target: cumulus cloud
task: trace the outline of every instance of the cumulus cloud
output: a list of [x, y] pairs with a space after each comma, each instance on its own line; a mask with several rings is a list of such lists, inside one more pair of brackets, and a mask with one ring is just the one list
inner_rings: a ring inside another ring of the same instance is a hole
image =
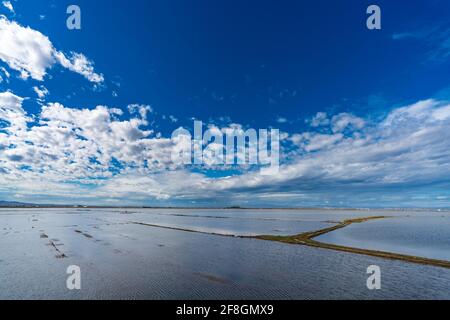
[[[180, 201], [221, 199], [242, 200], [250, 195], [254, 201], [274, 201], [296, 203], [310, 199], [322, 199], [346, 195], [347, 197], [370, 190], [394, 190], [388, 188], [401, 188], [403, 198], [413, 186], [444, 183], [450, 179], [450, 140], [444, 138], [450, 129], [450, 105], [444, 101], [426, 100], [395, 109], [379, 122], [369, 122], [349, 114], [336, 115], [320, 132], [310, 131], [290, 135], [289, 139], [294, 145], [295, 151], [287, 161], [283, 163], [276, 175], [262, 176], [259, 170], [243, 170], [238, 174], [216, 177], [173, 164], [171, 157], [174, 145], [169, 138], [157, 137], [147, 127], [150, 108], [144, 105], [130, 105], [131, 119], [118, 121], [115, 116], [122, 115], [122, 110], [101, 106], [91, 109], [72, 109], [55, 102], [42, 107], [41, 113], [34, 118], [29, 117], [22, 107], [24, 99], [8, 91], [0, 94], [0, 192], [18, 192], [25, 196], [43, 194], [74, 199], [85, 199], [91, 197], [93, 201], [116, 199]], [[245, 132], [241, 125], [234, 124], [224, 128], [210, 127], [211, 132], [241, 134]]]
[[0, 16], [0, 59], [7, 64], [10, 68], [19, 72], [22, 79], [27, 79], [30, 77], [41, 82], [47, 74], [47, 70], [57, 63], [66, 68], [82, 75], [91, 82], [100, 83], [104, 81], [103, 75], [94, 72], [93, 62], [89, 60], [81, 53], [71, 53], [68, 56], [64, 53], [55, 49], [49, 38], [40, 32], [30, 28], [22, 26], [16, 22], [8, 20], [5, 16]]
[[[24, 99], [8, 91], [6, 92], [0, 93], [0, 120], [9, 123], [5, 130], [7, 132], [13, 134], [24, 129], [26, 127], [26, 123], [30, 120], [26, 115], [22, 107], [22, 103]], [[7, 141], [7, 134], [3, 133], [0, 135], [0, 139], [2, 139], [4, 143]]]
[[37, 94], [38, 98], [41, 99], [45, 98], [49, 93], [48, 89], [44, 86], [42, 85], [38, 87], [36, 86], [33, 87], [33, 91]]
[[95, 73], [94, 70], [93, 62], [87, 59], [84, 55], [80, 53], [76, 53], [72, 52], [68, 58], [63, 52], [54, 52], [54, 56], [59, 63], [64, 67], [76, 73], [83, 75], [87, 79], [92, 82], [97, 83], [103, 83], [104, 79], [103, 75]]
[[152, 113], [153, 111], [152, 107], [148, 105], [131, 104], [127, 106], [128, 110], [131, 114], [136, 114], [136, 113], [140, 114], [140, 115], [142, 119], [146, 119], [147, 118], [147, 114]]
[[299, 190], [331, 184], [343, 188], [353, 185], [368, 187], [408, 186], [427, 183], [436, 183], [444, 181], [450, 177], [450, 142], [442, 138], [450, 128], [450, 104], [433, 100], [425, 100], [415, 104], [394, 110], [381, 122], [364, 128], [362, 133], [346, 137], [341, 134], [326, 135], [314, 133], [306, 133], [295, 136], [297, 142], [308, 151], [320, 150], [313, 153], [301, 153], [292, 163], [283, 165], [277, 176], [269, 177], [259, 177], [253, 173], [243, 177], [237, 177], [227, 182], [234, 180], [233, 185], [242, 189], [246, 184], [250, 188], [249, 181], [258, 181], [258, 189], [281, 190], [291, 189]]
[[333, 145], [344, 138], [343, 134], [340, 133], [336, 134], [325, 134], [308, 132], [301, 134], [295, 134], [289, 138], [292, 142], [301, 148], [309, 152], [315, 151], [329, 147]]
[[328, 125], [330, 122], [330, 120], [328, 118], [327, 113], [323, 112], [318, 112], [309, 122], [312, 127], [316, 127]]
[[[91, 109], [76, 109], [68, 108], [58, 103], [52, 103], [43, 107], [39, 116], [33, 119], [35, 123], [32, 127], [26, 124], [31, 121], [22, 107], [23, 99], [10, 92], [0, 93], [0, 119], [3, 123], [0, 133], [0, 142], [3, 147], [0, 153], [0, 167], [3, 173], [7, 172], [9, 177], [21, 177], [25, 174], [61, 182], [67, 180], [86, 181], [90, 179], [109, 178], [113, 175], [112, 167], [114, 162], [123, 167], [137, 167], [146, 172], [167, 167], [170, 163], [170, 152], [163, 152], [163, 149], [171, 147], [170, 140], [164, 139], [151, 138], [152, 131], [142, 129], [147, 123], [146, 119], [139, 117], [133, 117], [125, 121], [118, 121], [113, 118], [120, 110], [101, 106]], [[24, 166], [30, 169], [25, 172], [21, 170]]]
[[[301, 153], [289, 163], [282, 165], [277, 175], [263, 176], [256, 172], [248, 172], [243, 174], [221, 178], [213, 178], [200, 174], [183, 171], [170, 173], [170, 183], [165, 173], [139, 179], [144, 185], [147, 180], [149, 185], [158, 186], [157, 190], [140, 185], [135, 188], [127, 180], [126, 176], [121, 176], [120, 179], [111, 181], [99, 188], [99, 192], [110, 193], [114, 188], [117, 196], [124, 195], [128, 192], [135, 194], [139, 193], [148, 197], [163, 195], [167, 198], [193, 199], [229, 197], [231, 200], [250, 193], [255, 201], [271, 199], [299, 201], [311, 198], [324, 198], [337, 196], [350, 192], [347, 196], [378, 188], [401, 187], [403, 191], [414, 186], [445, 181], [450, 178], [450, 142], [442, 138], [450, 128], [450, 106], [444, 102], [426, 100], [394, 110], [382, 121], [362, 129], [363, 133], [345, 137], [342, 133], [331, 134], [305, 133], [299, 135], [306, 153]], [[187, 178], [190, 182], [187, 187], [185, 183]], [[330, 193], [331, 189], [336, 195]]]
[[22, 103], [24, 99], [16, 95], [9, 91], [4, 92], [0, 93], [0, 108], [9, 109], [16, 111], [24, 112], [22, 108]]
[[336, 133], [337, 132], [341, 132], [349, 128], [353, 130], [357, 129], [358, 130], [363, 128], [365, 124], [364, 120], [351, 114], [345, 113], [341, 113], [341, 114], [334, 116], [331, 121], [332, 127], [332, 131]]

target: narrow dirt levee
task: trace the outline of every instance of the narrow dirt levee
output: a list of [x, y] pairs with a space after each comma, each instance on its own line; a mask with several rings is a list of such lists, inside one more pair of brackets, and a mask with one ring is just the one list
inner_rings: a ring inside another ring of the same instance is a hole
[[299, 245], [304, 245], [312, 247], [327, 249], [371, 256], [393, 260], [397, 260], [427, 265], [450, 268], [450, 261], [431, 259], [423, 257], [413, 256], [389, 252], [358, 248], [338, 245], [320, 242], [313, 239], [319, 236], [348, 226], [355, 223], [363, 223], [371, 220], [384, 219], [389, 218], [389, 216], [373, 216], [371, 217], [366, 217], [350, 219], [340, 222], [333, 226], [315, 231], [311, 231], [291, 236], [267, 235], [262, 235], [252, 236], [227, 234], [203, 231], [147, 223], [132, 221], [127, 222], [129, 223], [143, 226], [167, 229], [178, 231], [213, 235], [215, 236], [230, 237], [246, 239], [255, 239]]
[[350, 247], [326, 243], [320, 242], [313, 239], [319, 236], [345, 227], [355, 223], [361, 223], [372, 220], [390, 218], [386, 216], [375, 216], [373, 217], [368, 217], [345, 220], [334, 226], [327, 228], [291, 236], [285, 236], [263, 235], [255, 237], [255, 238], [263, 240], [274, 241], [291, 244], [304, 245], [314, 247], [359, 254], [394, 260], [398, 260], [426, 265], [430, 265], [447, 268], [450, 268], [450, 261], [431, 259], [423, 257], [413, 256], [388, 252]]

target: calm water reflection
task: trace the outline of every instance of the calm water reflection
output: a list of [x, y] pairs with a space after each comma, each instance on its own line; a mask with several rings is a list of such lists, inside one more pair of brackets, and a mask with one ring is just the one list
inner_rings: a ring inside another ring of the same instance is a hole
[[[327, 299], [430, 298], [450, 299], [450, 270], [321, 249], [256, 240], [224, 237], [143, 226], [129, 223], [135, 221], [173, 225], [204, 230], [222, 230], [233, 234], [254, 233], [294, 233], [329, 225], [334, 221], [360, 216], [377, 215], [372, 212], [288, 211], [188, 210], [59, 210], [0, 210], [0, 298], [13, 299], [29, 298], [48, 299], [52, 298], [177, 299], [229, 298], [234, 299], [307, 299], [314, 298]], [[448, 247], [447, 224], [438, 219], [432, 220], [422, 214], [412, 213], [416, 222], [400, 218], [392, 220], [393, 226], [386, 220], [375, 221], [392, 227], [389, 232], [374, 231], [373, 241], [380, 235], [390, 245], [398, 242], [407, 246], [415, 241], [407, 237], [408, 230], [418, 231], [416, 240], [427, 244], [425, 252], [432, 253]], [[82, 272], [82, 291], [75, 292], [66, 290], [66, 268], [73, 264], [80, 265]], [[369, 291], [366, 287], [366, 268], [372, 264], [380, 265], [382, 272], [382, 290]], [[338, 231], [359, 232], [356, 228], [367, 228], [359, 244], [372, 240], [367, 234], [378, 228], [373, 222]], [[68, 258], [56, 259], [54, 247], [48, 245], [51, 240]], [[397, 236], [388, 238], [392, 232]], [[355, 240], [359, 233], [352, 236]]]

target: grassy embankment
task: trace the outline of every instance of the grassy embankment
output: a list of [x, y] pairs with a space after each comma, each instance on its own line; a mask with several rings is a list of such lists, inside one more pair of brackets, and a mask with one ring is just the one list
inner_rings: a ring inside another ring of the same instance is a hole
[[130, 223], [151, 227], [161, 228], [194, 233], [199, 233], [219, 236], [240, 238], [255, 239], [279, 242], [289, 244], [301, 245], [332, 250], [366, 255], [381, 258], [404, 261], [426, 265], [438, 266], [439, 267], [450, 268], [450, 261], [433, 259], [381, 251], [357, 248], [338, 245], [320, 242], [313, 239], [319, 236], [345, 227], [355, 223], [361, 223], [372, 220], [390, 218], [386, 216], [374, 216], [370, 217], [358, 218], [345, 220], [331, 227], [314, 231], [302, 233], [297, 235], [287, 236], [268, 235], [250, 236], [238, 236], [230, 234], [225, 234], [173, 227], [130, 221]]
[[325, 243], [314, 240], [313, 239], [319, 236], [345, 227], [354, 223], [362, 223], [371, 220], [389, 218], [385, 216], [376, 216], [372, 217], [360, 218], [345, 220], [334, 226], [316, 231], [302, 233], [297, 235], [287, 236], [265, 235], [256, 236], [256, 239], [280, 242], [290, 244], [305, 245], [315, 247], [359, 254], [394, 260], [398, 260], [421, 264], [430, 265], [447, 268], [450, 268], [450, 261], [433, 259], [381, 251], [367, 249], [363, 249], [338, 245]]

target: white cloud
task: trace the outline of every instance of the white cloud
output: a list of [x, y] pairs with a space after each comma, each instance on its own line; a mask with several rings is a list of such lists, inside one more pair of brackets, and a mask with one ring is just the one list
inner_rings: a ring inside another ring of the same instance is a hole
[[333, 132], [337, 133], [338, 132], [342, 132], [346, 129], [350, 127], [350, 129], [361, 129], [365, 126], [365, 121], [362, 119], [351, 114], [345, 113], [341, 113], [341, 114], [334, 116], [331, 121], [332, 127]]
[[[158, 138], [152, 135], [152, 130], [145, 129], [149, 108], [144, 105], [131, 105], [130, 109], [136, 117], [121, 122], [114, 117], [122, 114], [122, 110], [100, 106], [93, 109], [71, 109], [57, 103], [45, 105], [33, 123], [22, 107], [23, 99], [10, 92], [2, 92], [0, 96], [0, 119], [7, 122], [0, 132], [0, 192], [14, 191], [25, 196], [40, 194], [63, 196], [71, 199], [91, 197], [93, 202], [102, 199], [132, 199], [138, 201], [152, 199], [176, 199], [185, 201], [191, 199], [239, 199], [250, 194], [255, 201], [259, 199], [271, 200], [302, 199], [338, 196], [347, 190], [367, 190], [399, 185], [405, 191], [411, 186], [450, 181], [450, 139], [445, 139], [450, 129], [450, 104], [433, 100], [426, 100], [394, 110], [378, 123], [368, 122], [349, 114], [342, 114], [332, 118], [329, 130], [336, 128], [347, 131], [332, 133], [305, 132], [292, 135], [288, 138], [298, 146], [298, 152], [281, 166], [277, 175], [263, 177], [258, 171], [248, 171], [238, 175], [216, 178], [173, 165], [171, 158], [173, 143], [167, 138]], [[234, 124], [226, 128], [211, 127], [211, 129], [242, 134], [242, 125]], [[114, 173], [115, 161], [121, 164]], [[86, 192], [87, 185], [92, 186]]]
[[[7, 133], [0, 133], [0, 140], [3, 146], [14, 146], [0, 151], [0, 167], [2, 172], [6, 171], [10, 173], [10, 179], [14, 176], [21, 177], [25, 174], [44, 177], [60, 182], [64, 180], [80, 180], [100, 178], [109, 178], [113, 175], [110, 170], [113, 158], [127, 167], [132, 166], [147, 172], [167, 168], [171, 165], [170, 160], [170, 150], [172, 146], [169, 139], [149, 138], [153, 131], [141, 129], [148, 123], [144, 118], [134, 117], [126, 121], [115, 120], [115, 115], [120, 115], [122, 110], [100, 106], [93, 109], [75, 109], [67, 108], [58, 103], [52, 103], [43, 107], [40, 115], [36, 119], [37, 123], [29, 128], [26, 123], [31, 120], [22, 107], [23, 99], [10, 92], [0, 93], [0, 119], [8, 123], [4, 129]], [[23, 173], [19, 168], [24, 165], [29, 166], [31, 172]]]
[[[8, 91], [0, 93], [0, 120], [6, 121], [9, 125], [6, 129], [10, 134], [14, 134], [23, 131], [26, 127], [26, 123], [31, 120], [26, 116], [25, 112], [22, 107], [22, 103], [24, 99]], [[1, 138], [3, 135], [3, 141], [6, 141], [7, 135], [3, 133], [0, 136]]]
[[148, 105], [131, 104], [127, 107], [130, 113], [133, 114], [139, 113], [142, 119], [147, 119], [147, 115], [148, 113], [152, 113], [153, 111], [152, 107]]
[[38, 87], [36, 86], [33, 87], [34, 92], [37, 94], [39, 99], [42, 99], [46, 97], [49, 93], [48, 89], [42, 85]]
[[22, 103], [24, 99], [15, 95], [11, 92], [7, 91], [5, 92], [0, 93], [0, 108], [8, 109], [14, 111], [19, 111], [23, 113], [24, 112], [22, 108]]
[[36, 80], [42, 81], [46, 75], [48, 70], [57, 62], [65, 68], [82, 75], [91, 82], [100, 83], [104, 80], [103, 75], [94, 72], [93, 63], [80, 53], [73, 53], [68, 57], [62, 52], [55, 49], [48, 37], [39, 32], [28, 27], [23, 27], [14, 21], [10, 21], [4, 17], [0, 17], [0, 54], [0, 59], [7, 64], [10, 68], [19, 72], [22, 79], [26, 79], [30, 77]]
[[10, 78], [10, 74], [4, 67], [0, 67], [0, 71], [2, 71], [6, 77], [6, 78]]
[[318, 112], [309, 122], [312, 127], [316, 127], [328, 125], [330, 122], [330, 120], [328, 118], [327, 113], [323, 112]]
[[[157, 191], [139, 186], [132, 193], [144, 192], [149, 196], [161, 194], [175, 198], [185, 199], [227, 197], [233, 198], [250, 193], [255, 201], [259, 196], [276, 198], [279, 192], [284, 199], [287, 193], [301, 194], [313, 196], [324, 186], [333, 185], [333, 192], [340, 193], [358, 185], [359, 191], [373, 187], [400, 186], [404, 188], [418, 184], [435, 183], [448, 180], [450, 175], [450, 141], [441, 138], [450, 130], [450, 105], [432, 100], [395, 110], [383, 121], [370, 127], [361, 128], [364, 134], [357, 134], [347, 137], [340, 133], [329, 135], [314, 133], [299, 134], [296, 138], [309, 139], [304, 145], [308, 152], [300, 154], [288, 164], [281, 166], [278, 174], [273, 176], [262, 176], [257, 172], [250, 172], [240, 175], [223, 178], [212, 178], [187, 172], [171, 173], [171, 182], [176, 181], [178, 183], [167, 183], [165, 174], [149, 177], [142, 177], [142, 181], [152, 179], [151, 185], [159, 185]], [[398, 121], [404, 118], [405, 113], [412, 115], [411, 120], [420, 119], [419, 123]], [[425, 105], [426, 112], [417, 113], [417, 105]], [[183, 183], [187, 178], [188, 174], [190, 183], [188, 187]], [[115, 182], [107, 185], [110, 192]], [[120, 181], [125, 181], [126, 177], [121, 177]], [[427, 115], [425, 120], [421, 115]], [[120, 193], [122, 197], [127, 193]], [[118, 186], [118, 190], [124, 190]], [[357, 124], [356, 129], [361, 127]]]
[[57, 61], [64, 67], [72, 71], [82, 75], [87, 79], [92, 82], [97, 83], [101, 83], [105, 80], [102, 74], [98, 74], [94, 72], [93, 62], [88, 60], [84, 55], [80, 53], [74, 53], [73, 51], [68, 59], [63, 52], [55, 52], [54, 55]]
[[9, 1], [3, 1], [2, 4], [5, 7], [12, 13], [16, 13], [15, 12], [14, 8], [11, 2]]
[[324, 134], [307, 132], [302, 134], [294, 134], [290, 139], [293, 143], [300, 147], [309, 152], [315, 151], [329, 147], [333, 145], [337, 142], [342, 140], [344, 138], [343, 134], [339, 133], [335, 134]]
[[0, 59], [6, 63], [10, 68], [21, 72], [21, 77], [25, 79], [31, 76], [33, 79], [42, 80], [46, 73], [46, 69], [50, 67], [54, 63], [53, 54], [54, 49], [48, 38], [37, 31], [27, 28], [22, 27], [15, 22], [10, 22], [4, 17], [0, 19], [0, 43], [3, 43], [0, 47]]

